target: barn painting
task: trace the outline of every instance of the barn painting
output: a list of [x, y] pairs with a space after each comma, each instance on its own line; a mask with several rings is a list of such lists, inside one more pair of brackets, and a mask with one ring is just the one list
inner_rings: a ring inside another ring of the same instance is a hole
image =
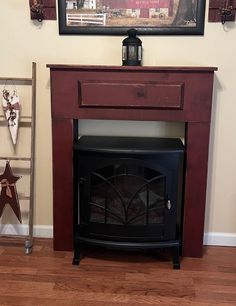
[[197, 0], [66, 0], [67, 17], [67, 26], [89, 26], [93, 25], [108, 26], [118, 26], [122, 25], [135, 26], [155, 26], [170, 25], [178, 22], [178, 13], [183, 15], [182, 21], [179, 25], [186, 26], [196, 26], [196, 10]]
[[[158, 29], [162, 28], [169, 29], [168, 31], [172, 28], [198, 28], [199, 18], [201, 22], [201, 32], [204, 22], [205, 0], [59, 0], [59, 13], [66, 11], [65, 12], [65, 16], [61, 19], [61, 28], [65, 28], [67, 32], [69, 32], [67, 28], [84, 28], [93, 29], [98, 28], [103, 29], [107, 28], [111, 29], [122, 28], [130, 28], [132, 27], [141, 29], [141, 34], [148, 34], [143, 30], [148, 29]], [[93, 34], [94, 30], [88, 32], [88, 34]], [[72, 33], [77, 33], [75, 29]], [[117, 30], [115, 34], [120, 34]]]

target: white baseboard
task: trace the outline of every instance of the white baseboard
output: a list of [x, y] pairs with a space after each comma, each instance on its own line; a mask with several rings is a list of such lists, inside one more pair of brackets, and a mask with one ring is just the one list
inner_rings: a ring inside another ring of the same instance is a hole
[[[236, 233], [231, 233], [211, 232], [207, 232], [209, 233], [204, 233], [204, 245], [229, 246], [236, 246]], [[15, 225], [9, 224], [0, 224], [0, 235], [28, 235], [28, 225], [24, 224]], [[33, 234], [34, 232], [34, 237], [47, 238], [53, 238], [53, 226], [51, 225], [36, 225], [35, 224]]]
[[231, 233], [213, 232], [207, 232], [209, 233], [204, 233], [204, 245], [208, 245], [223, 246], [236, 246], [236, 233]]
[[[20, 235], [27, 236], [28, 234], [28, 225], [24, 224], [19, 224], [15, 225], [11, 224], [0, 224], [0, 235]], [[53, 226], [49, 225], [36, 225], [34, 226], [33, 235], [34, 237], [47, 238], [52, 238], [53, 236]]]

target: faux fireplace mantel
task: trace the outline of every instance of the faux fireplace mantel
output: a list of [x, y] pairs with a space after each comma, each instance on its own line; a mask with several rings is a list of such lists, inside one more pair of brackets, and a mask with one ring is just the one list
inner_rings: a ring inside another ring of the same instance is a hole
[[214, 67], [135, 67], [101, 66], [48, 65], [51, 75], [52, 123], [53, 159], [53, 206], [54, 250], [73, 250], [73, 146], [74, 140], [78, 138], [78, 119], [140, 120], [140, 129], [142, 129], [142, 121], [173, 121], [185, 123], [186, 165], [184, 196], [183, 227], [183, 256], [202, 257], [207, 171], [209, 139], [214, 71], [218, 69]]

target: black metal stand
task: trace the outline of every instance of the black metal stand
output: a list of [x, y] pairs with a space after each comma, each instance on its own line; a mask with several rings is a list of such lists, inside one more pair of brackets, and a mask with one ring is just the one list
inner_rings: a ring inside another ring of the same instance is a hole
[[179, 241], [178, 240], [163, 242], [127, 242], [107, 241], [88, 238], [75, 236], [74, 247], [74, 252], [73, 265], [79, 265], [80, 261], [81, 251], [81, 243], [84, 244], [96, 246], [105, 247], [112, 249], [129, 250], [141, 250], [166, 248], [170, 248], [172, 249], [173, 261], [173, 269], [180, 269]]
[[179, 252], [180, 254], [179, 247], [179, 246], [175, 247], [173, 249], [173, 269], [180, 269], [180, 257]]
[[75, 240], [74, 243], [74, 256], [72, 264], [74, 265], [78, 265], [80, 264], [80, 260], [81, 250], [80, 244], [79, 242]]

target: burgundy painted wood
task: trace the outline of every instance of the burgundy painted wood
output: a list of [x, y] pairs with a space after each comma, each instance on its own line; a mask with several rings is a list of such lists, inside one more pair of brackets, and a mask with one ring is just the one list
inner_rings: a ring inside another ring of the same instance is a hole
[[72, 152], [73, 140], [76, 136], [75, 127], [75, 119], [85, 118], [89, 119], [130, 120], [180, 121], [186, 123], [186, 148], [187, 154], [184, 199], [183, 255], [197, 257], [202, 256], [202, 249], [206, 188], [208, 152], [214, 71], [218, 68], [210, 67], [136, 67], [48, 65], [51, 75], [52, 119], [53, 141], [53, 176], [54, 250], [72, 250], [73, 244], [72, 238], [73, 228], [73, 161]]
[[206, 188], [207, 176], [208, 154], [209, 141], [210, 123], [208, 122], [188, 122], [186, 125], [185, 135], [186, 147], [186, 177], [185, 181], [184, 214], [184, 222], [183, 226], [184, 230], [183, 241], [183, 253], [187, 256], [198, 257], [202, 257], [202, 249], [203, 237], [205, 208]]
[[[183, 102], [183, 83], [175, 83], [171, 84], [163, 82], [157, 82], [153, 83], [144, 81], [140, 82], [130, 83], [127, 81], [107, 81], [101, 81], [100, 82], [94, 81], [83, 82], [81, 85], [79, 99], [80, 107], [107, 108], [111, 107], [114, 108], [142, 108], [146, 109], [157, 108], [166, 108], [181, 109]], [[127, 101], [131, 101], [133, 102], [128, 104]], [[136, 96], [136, 99], [132, 98]], [[96, 101], [94, 98], [96, 96]]]
[[[226, 3], [227, 5], [227, 1], [225, 0], [209, 0], [209, 7], [208, 22], [222, 22], [222, 17], [221, 12], [222, 14], [222, 9], [227, 8]], [[228, 4], [229, 8], [231, 5], [232, 9], [231, 14], [226, 16], [226, 22], [233, 21], [235, 21], [236, 7], [236, 0], [228, 0]]]
[[[56, 10], [56, 0], [39, 0], [38, 3], [42, 4], [43, 8], [44, 20], [55, 20], [57, 19]], [[29, 0], [30, 9], [33, 4], [34, 4], [34, 0]], [[33, 13], [31, 11], [31, 18], [32, 20], [36, 19]]]
[[74, 135], [73, 134], [73, 120], [67, 119], [53, 118], [52, 121], [53, 157], [53, 202], [54, 200], [53, 218], [54, 250], [70, 250], [72, 246], [71, 238], [73, 234], [73, 175], [72, 166], [73, 154], [72, 147]]

